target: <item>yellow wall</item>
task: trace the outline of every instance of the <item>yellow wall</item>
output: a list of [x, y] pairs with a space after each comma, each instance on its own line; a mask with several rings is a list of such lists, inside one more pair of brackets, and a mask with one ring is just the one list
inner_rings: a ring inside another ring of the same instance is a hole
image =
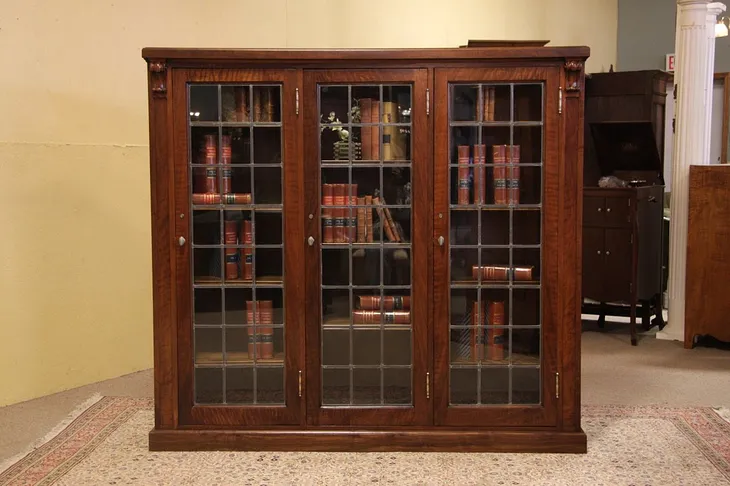
[[605, 71], [616, 58], [617, 0], [369, 0], [363, 3], [345, 0], [219, 0], [215, 1], [133, 0], [108, 1], [68, 0], [61, 2], [27, 0], [4, 3], [0, 27], [0, 306], [0, 406], [150, 367], [152, 362], [149, 189], [146, 70], [139, 50], [145, 46], [249, 47], [420, 47], [456, 46], [470, 39], [544, 38], [556, 45], [590, 45], [593, 53], [587, 71]]

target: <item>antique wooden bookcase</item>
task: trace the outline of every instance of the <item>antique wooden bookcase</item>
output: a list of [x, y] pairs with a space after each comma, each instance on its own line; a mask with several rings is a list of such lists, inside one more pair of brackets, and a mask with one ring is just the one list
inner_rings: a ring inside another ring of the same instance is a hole
[[587, 442], [580, 423], [580, 301], [584, 62], [590, 51], [585, 47], [470, 47], [446, 49], [366, 50], [236, 50], [145, 48], [142, 53], [148, 64], [152, 208], [155, 364], [155, 426], [149, 437], [150, 449], [546, 451], [585, 452]]

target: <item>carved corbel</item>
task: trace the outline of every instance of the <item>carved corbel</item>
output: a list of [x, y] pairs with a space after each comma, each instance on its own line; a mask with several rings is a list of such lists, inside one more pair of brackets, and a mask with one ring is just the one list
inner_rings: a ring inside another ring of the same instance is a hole
[[565, 88], [567, 92], [579, 92], [583, 89], [582, 81], [583, 62], [578, 60], [567, 60], [564, 65], [565, 71], [565, 80], [566, 84]]
[[166, 64], [162, 61], [153, 61], [149, 63], [150, 79], [150, 84], [153, 97], [154, 96], [165, 97], [167, 92], [166, 82], [167, 84], [167, 69]]

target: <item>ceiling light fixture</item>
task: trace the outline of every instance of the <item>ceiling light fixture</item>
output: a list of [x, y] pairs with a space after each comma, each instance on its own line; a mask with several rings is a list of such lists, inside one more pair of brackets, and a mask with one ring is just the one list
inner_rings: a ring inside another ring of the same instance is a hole
[[728, 18], [720, 17], [715, 25], [715, 38], [722, 37], [727, 37], [729, 32], [728, 26], [726, 23]]

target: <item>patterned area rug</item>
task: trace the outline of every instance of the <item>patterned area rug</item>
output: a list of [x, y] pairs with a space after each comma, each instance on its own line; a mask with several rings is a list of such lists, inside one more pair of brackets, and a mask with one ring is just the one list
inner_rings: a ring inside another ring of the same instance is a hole
[[153, 453], [147, 451], [147, 435], [153, 424], [152, 403], [150, 399], [106, 397], [91, 405], [57, 435], [0, 473], [0, 485], [244, 485], [313, 484], [538, 485], [730, 485], [730, 424], [722, 416], [730, 417], [729, 411], [698, 408], [586, 406], [582, 423], [588, 435], [588, 455], [545, 454], [421, 453], [321, 453], [237, 452]]

